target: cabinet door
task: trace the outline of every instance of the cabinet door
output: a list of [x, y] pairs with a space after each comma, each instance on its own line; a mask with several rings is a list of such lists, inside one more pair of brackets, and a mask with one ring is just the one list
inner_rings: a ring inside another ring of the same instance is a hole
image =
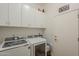
[[11, 26], [21, 26], [21, 4], [17, 3], [12, 3], [10, 4], [9, 5], [9, 21]]
[[19, 47], [11, 49], [4, 51], [0, 52], [0, 57], [1, 55], [4, 56], [30, 56], [30, 51], [29, 46], [22, 46], [20, 47]]
[[28, 5], [28, 6], [25, 4], [23, 4], [22, 7], [22, 24], [23, 26], [32, 27], [38, 27], [39, 28], [43, 27], [44, 23], [44, 15], [41, 11], [40, 13], [37, 9], [34, 9], [34, 7], [32, 7]]
[[5, 24], [5, 26], [8, 25], [8, 3], [0, 3], [0, 25], [4, 26]]
[[33, 25], [31, 25], [33, 21], [32, 22], [33, 18], [34, 20], [33, 9], [28, 6], [29, 5], [23, 4], [22, 7], [22, 26], [24, 26], [29, 27]]
[[44, 21], [45, 23], [44, 18], [44, 14], [43, 13], [38, 11], [38, 12], [35, 13], [35, 20], [34, 18], [35, 22], [35, 26], [38, 27], [43, 28], [44, 26]]

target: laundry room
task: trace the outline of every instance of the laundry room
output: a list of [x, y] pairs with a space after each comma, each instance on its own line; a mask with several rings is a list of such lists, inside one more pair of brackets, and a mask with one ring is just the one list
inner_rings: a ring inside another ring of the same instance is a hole
[[78, 33], [79, 23], [78, 24], [79, 20], [79, 3], [0, 3], [0, 56], [79, 56], [79, 37]]

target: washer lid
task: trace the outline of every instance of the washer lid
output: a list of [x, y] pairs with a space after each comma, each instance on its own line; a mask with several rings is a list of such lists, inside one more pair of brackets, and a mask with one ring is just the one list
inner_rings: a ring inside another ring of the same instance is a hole
[[45, 41], [46, 43], [46, 39], [38, 37], [36, 38], [32, 38], [26, 39], [32, 44], [40, 42], [44, 42]]

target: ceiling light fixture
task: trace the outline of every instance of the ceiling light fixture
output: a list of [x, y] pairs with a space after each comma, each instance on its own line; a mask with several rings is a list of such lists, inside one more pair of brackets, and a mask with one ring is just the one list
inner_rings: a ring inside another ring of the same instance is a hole
[[25, 8], [29, 9], [31, 7], [29, 5], [25, 5]]

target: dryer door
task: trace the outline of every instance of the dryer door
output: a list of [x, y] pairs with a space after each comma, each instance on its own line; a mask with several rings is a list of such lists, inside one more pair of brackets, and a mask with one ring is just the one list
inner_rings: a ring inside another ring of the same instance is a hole
[[45, 51], [46, 45], [46, 43], [42, 43], [40, 44], [35, 45], [34, 43], [34, 55], [37, 56], [45, 56], [46, 54], [46, 49]]

